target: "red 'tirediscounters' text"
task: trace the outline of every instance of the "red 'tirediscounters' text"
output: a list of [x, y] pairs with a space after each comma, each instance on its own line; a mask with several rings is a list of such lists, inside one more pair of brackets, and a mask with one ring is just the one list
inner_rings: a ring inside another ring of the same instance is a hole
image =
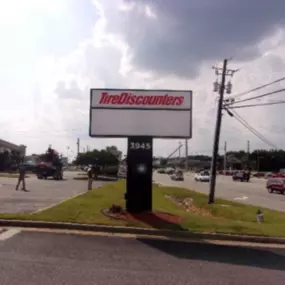
[[184, 102], [184, 96], [169, 96], [168, 94], [162, 95], [135, 95], [131, 93], [125, 92], [124, 92], [119, 95], [111, 95], [107, 92], [102, 92], [99, 104], [108, 105], [139, 105], [162, 106], [181, 106]]

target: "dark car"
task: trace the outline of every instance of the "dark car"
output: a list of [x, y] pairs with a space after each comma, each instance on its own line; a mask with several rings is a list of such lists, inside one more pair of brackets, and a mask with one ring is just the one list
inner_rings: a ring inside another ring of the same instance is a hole
[[249, 182], [250, 178], [250, 173], [246, 171], [241, 171], [239, 172], [235, 172], [237, 173], [233, 174], [232, 179], [233, 181], [248, 182]]
[[164, 168], [161, 168], [157, 170], [157, 173], [161, 174], [165, 174], [166, 173]]
[[37, 165], [36, 164], [24, 163], [23, 164], [24, 168], [25, 166], [26, 171], [29, 171], [35, 173], [37, 170]]
[[62, 180], [63, 178], [63, 172], [61, 164], [56, 166], [48, 163], [40, 163], [37, 167], [36, 174], [38, 179], [46, 179], [49, 177], [53, 177], [53, 179], [58, 180]]
[[182, 171], [176, 171], [172, 176], [171, 174], [171, 179], [177, 181], [184, 181], [184, 175]]

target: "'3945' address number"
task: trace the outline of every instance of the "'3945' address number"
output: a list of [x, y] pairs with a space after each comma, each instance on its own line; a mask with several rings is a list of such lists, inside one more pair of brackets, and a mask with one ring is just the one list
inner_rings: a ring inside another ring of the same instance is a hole
[[151, 143], [145, 143], [135, 142], [131, 142], [130, 145], [130, 149], [134, 149], [139, 150], [137, 149], [143, 150], [147, 150], [151, 149]]

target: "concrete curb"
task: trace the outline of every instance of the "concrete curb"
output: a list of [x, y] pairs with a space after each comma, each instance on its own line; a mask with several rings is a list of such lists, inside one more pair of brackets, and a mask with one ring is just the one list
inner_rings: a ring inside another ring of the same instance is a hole
[[270, 244], [285, 244], [285, 238], [258, 236], [235, 235], [225, 234], [203, 233], [183, 231], [179, 231], [163, 230], [143, 228], [114, 226], [96, 225], [69, 223], [47, 222], [38, 221], [12, 220], [5, 220], [1, 219], [0, 222], [0, 227], [11, 227], [30, 228], [53, 229], [87, 231], [102, 232], [111, 233], [130, 234], [156, 236], [162, 236], [170, 238], [180, 238], [198, 240], [196, 239], [211, 240], [229, 241], [242, 242], [259, 243]]

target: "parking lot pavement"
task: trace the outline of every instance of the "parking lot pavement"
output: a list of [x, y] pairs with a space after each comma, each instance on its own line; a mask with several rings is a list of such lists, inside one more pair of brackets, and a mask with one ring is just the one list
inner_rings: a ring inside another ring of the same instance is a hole
[[[234, 182], [230, 176], [217, 176], [216, 185], [216, 197], [224, 198], [225, 199], [243, 203], [250, 204], [262, 207], [285, 212], [285, 196], [277, 193], [269, 194], [265, 187], [265, 180], [255, 179], [257, 178], [252, 179], [249, 183], [245, 182]], [[208, 194], [209, 192], [209, 183], [201, 182], [195, 182], [194, 177], [194, 173], [187, 173], [184, 177], [185, 180], [181, 182], [171, 180], [169, 175], [163, 174], [159, 174], [155, 172], [153, 176], [154, 181], [163, 185], [166, 185], [186, 188], [194, 190], [201, 193]]]
[[[39, 180], [33, 175], [26, 179], [26, 186], [29, 192], [19, 191], [14, 190], [18, 179], [12, 178], [0, 178], [0, 213], [32, 213], [59, 203], [67, 199], [83, 193], [87, 191], [87, 181], [77, 181], [72, 178], [78, 173], [72, 172], [65, 172], [64, 175], [65, 179], [61, 181], [49, 180]], [[95, 182], [94, 180], [93, 187], [100, 187], [104, 182]]]
[[0, 239], [0, 285], [17, 285], [22, 284], [37, 285], [64, 284], [75, 285], [82, 284], [87, 285], [101, 284], [99, 285], [126, 284], [137, 285], [141, 284], [156, 285], [188, 284], [195, 285], [240, 285], [255, 284], [264, 285], [270, 284], [279, 285], [284, 284], [285, 272], [285, 251], [281, 248], [272, 248], [244, 247], [232, 245], [218, 245], [206, 243], [188, 242], [190, 243], [150, 239], [142, 237], [130, 238], [73, 234], [62, 234], [50, 232], [18, 232], [13, 229], [5, 233], [5, 238]]

